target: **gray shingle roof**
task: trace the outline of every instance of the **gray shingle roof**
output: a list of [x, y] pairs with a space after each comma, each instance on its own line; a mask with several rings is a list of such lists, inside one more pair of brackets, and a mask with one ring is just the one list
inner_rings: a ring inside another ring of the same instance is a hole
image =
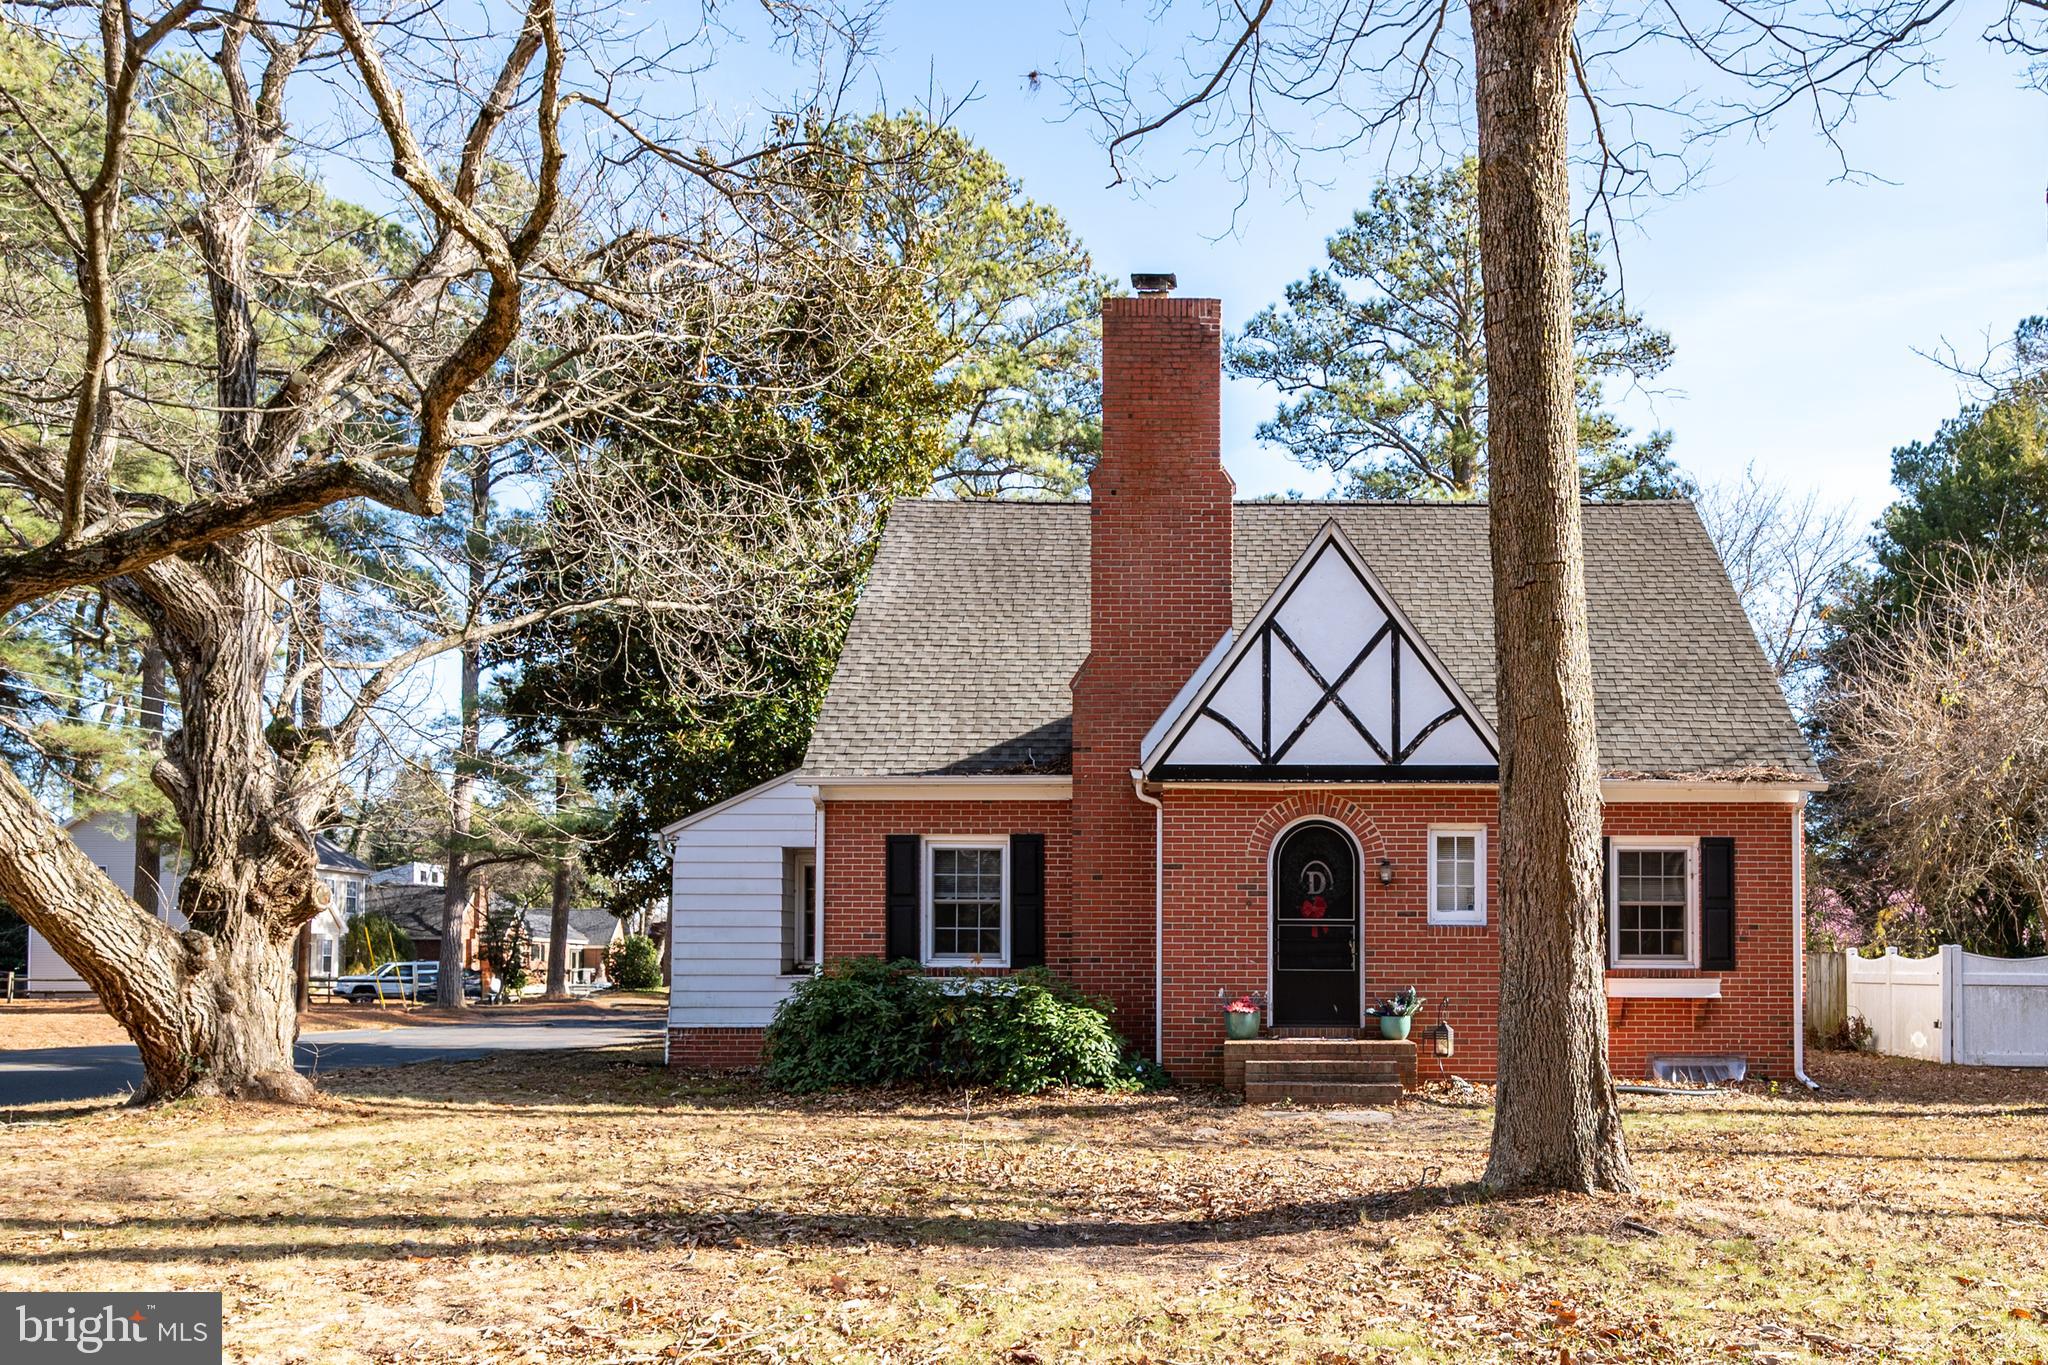
[[620, 928], [620, 921], [618, 917], [602, 907], [572, 908], [569, 913], [571, 929], [581, 935], [590, 946], [609, 947]]
[[[844, 778], [1066, 770], [1070, 762], [1070, 679], [1088, 651], [1088, 510], [1085, 504], [913, 501], [894, 510], [806, 756], [807, 775]], [[1590, 503], [1585, 510], [1588, 598], [1603, 771], [1635, 775], [1816, 776], [1812, 759], [1690, 502]], [[1326, 519], [1334, 518], [1490, 722], [1497, 722], [1486, 508], [1480, 504], [1291, 502], [1239, 504], [1236, 509], [1233, 607], [1239, 628], [1254, 614]]]
[[894, 507], [805, 758], [804, 771], [837, 776], [1068, 770], [1071, 739], [1069, 680], [1087, 652], [1089, 587], [1088, 507], [1080, 503], [903, 501]]
[[371, 865], [341, 847], [323, 835], [315, 835], [316, 858], [318, 866], [323, 869], [367, 873], [374, 871]]

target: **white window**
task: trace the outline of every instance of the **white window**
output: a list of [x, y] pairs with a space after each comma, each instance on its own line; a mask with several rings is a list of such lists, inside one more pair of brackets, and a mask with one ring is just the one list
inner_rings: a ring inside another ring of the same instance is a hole
[[1428, 921], [1433, 924], [1483, 925], [1486, 921], [1486, 837], [1484, 827], [1434, 827], [1429, 831]]
[[1610, 959], [1613, 965], [1679, 967], [1696, 964], [1697, 889], [1695, 847], [1690, 841], [1613, 840], [1608, 871]]
[[783, 965], [785, 974], [806, 973], [817, 960], [816, 929], [816, 884], [814, 851], [807, 849], [785, 849], [784, 854], [783, 877]]
[[323, 977], [333, 977], [336, 973], [336, 960], [339, 940], [325, 936], [320, 936], [315, 939], [316, 951], [315, 975]]
[[931, 965], [1007, 965], [1008, 925], [1007, 844], [973, 841], [931, 840], [926, 843], [926, 875], [924, 881], [924, 961]]
[[345, 893], [343, 899], [343, 907], [345, 918], [352, 919], [357, 916], [361, 908], [361, 884], [356, 878], [350, 878], [345, 883]]

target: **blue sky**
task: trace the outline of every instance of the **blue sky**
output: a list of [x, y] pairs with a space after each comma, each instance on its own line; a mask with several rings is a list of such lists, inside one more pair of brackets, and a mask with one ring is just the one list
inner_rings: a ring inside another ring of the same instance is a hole
[[[2047, 96], [2022, 87], [2020, 65], [1959, 30], [1940, 43], [1942, 88], [1909, 79], [1889, 101], [1864, 104], [1843, 138], [1854, 163], [1890, 183], [1840, 183], [1833, 154], [1803, 123], [1789, 121], [1767, 137], [1720, 143], [1695, 189], [1645, 206], [1621, 240], [1631, 304], [1673, 335], [1678, 359], [1653, 394], [1622, 395], [1617, 405], [1636, 425], [1672, 427], [1679, 461], [1705, 482], [1731, 478], [1752, 460], [1773, 477], [1874, 514], [1887, 499], [1891, 447], [1927, 434], [1960, 403], [1955, 379], [1916, 353], [1953, 343], [1968, 353], [2048, 304]], [[1239, 324], [1312, 264], [1386, 162], [1384, 152], [1317, 168], [1330, 185], [1299, 202], [1289, 185], [1256, 188], [1232, 225], [1239, 189], [1216, 170], [1193, 164], [1146, 192], [1107, 188], [1107, 163], [1088, 123], [1070, 119], [1056, 89], [1029, 90], [1024, 73], [1059, 63], [1069, 22], [1063, 5], [900, 2], [886, 14], [878, 92], [894, 106], [972, 94], [955, 123], [1010, 166], [1032, 196], [1060, 208], [1105, 271], [1176, 270], [1183, 292], [1221, 297], [1229, 323]], [[1324, 490], [1328, 483], [1253, 437], [1274, 398], [1256, 385], [1231, 383], [1224, 398], [1225, 457], [1242, 494]], [[704, 86], [728, 114], [745, 112], [745, 95], [710, 72]], [[752, 55], [727, 51], [734, 70], [762, 74]], [[1147, 156], [1154, 170], [1172, 161], [1163, 144]], [[1657, 76], [1688, 79], [1676, 66]]]

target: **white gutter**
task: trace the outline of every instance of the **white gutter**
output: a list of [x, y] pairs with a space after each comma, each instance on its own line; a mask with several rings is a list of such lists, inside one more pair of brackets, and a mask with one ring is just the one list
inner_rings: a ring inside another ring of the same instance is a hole
[[1155, 965], [1155, 1061], [1163, 1068], [1163, 801], [1145, 792], [1143, 771], [1135, 768], [1130, 771], [1134, 793], [1140, 801], [1154, 808], [1155, 816]]
[[1804, 820], [1808, 796], [1802, 794], [1794, 814], [1794, 851], [1793, 886], [1795, 905], [1795, 995], [1793, 1057], [1795, 1078], [1810, 1090], [1819, 1090], [1819, 1085], [1808, 1076], [1804, 1068], [1805, 998], [1804, 885]]

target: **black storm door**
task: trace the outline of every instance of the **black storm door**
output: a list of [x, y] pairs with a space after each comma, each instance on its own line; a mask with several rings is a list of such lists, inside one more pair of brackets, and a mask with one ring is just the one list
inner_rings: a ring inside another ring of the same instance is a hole
[[1360, 1020], [1358, 865], [1353, 844], [1340, 829], [1325, 823], [1310, 823], [1296, 827], [1285, 834], [1273, 861], [1273, 1015], [1276, 1026], [1357, 1028]]

